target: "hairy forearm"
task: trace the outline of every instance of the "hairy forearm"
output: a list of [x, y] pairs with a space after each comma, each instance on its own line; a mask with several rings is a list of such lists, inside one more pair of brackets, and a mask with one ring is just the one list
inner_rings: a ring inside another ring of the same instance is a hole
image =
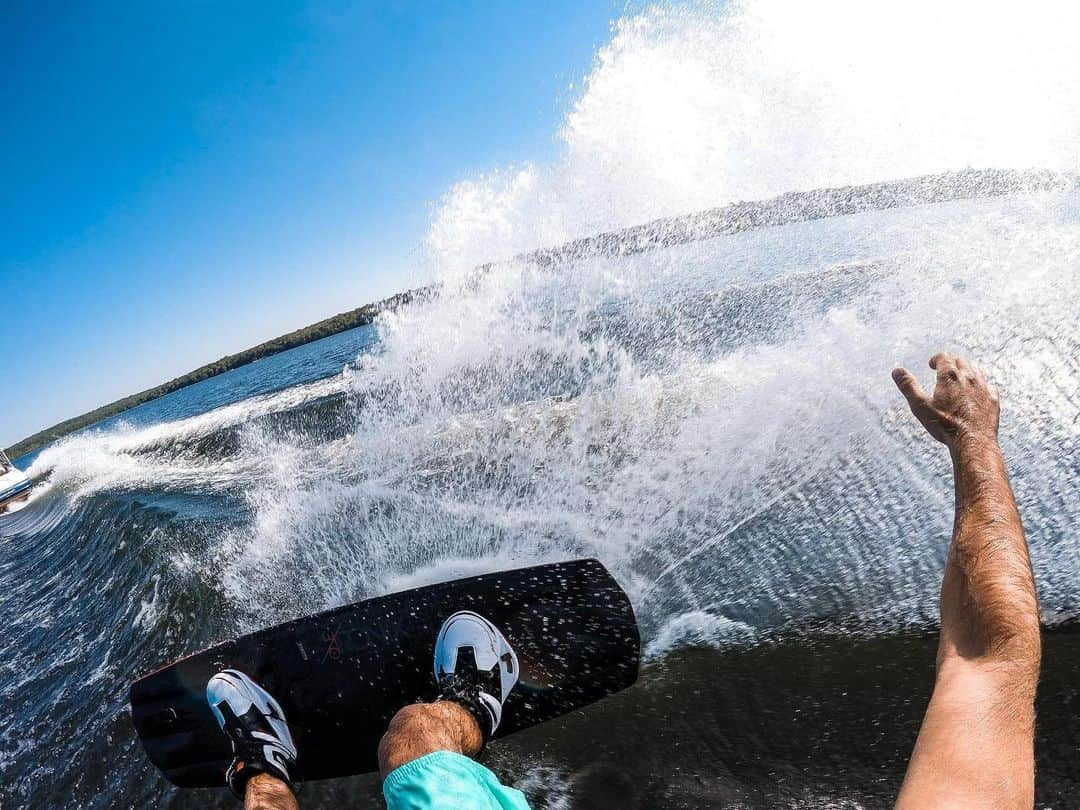
[[942, 630], [939, 661], [955, 655], [966, 659], [1003, 660], [1037, 670], [1040, 652], [1038, 609], [1034, 580], [1023, 529], [1008, 479], [1002, 454], [996, 440], [983, 437], [959, 438], [953, 447], [956, 499], [954, 532], [942, 589], [941, 608]]
[[912, 373], [898, 367], [892, 376], [917, 419], [933, 437], [950, 448], [954, 466], [956, 493], [955, 525], [941, 589], [941, 632], [935, 685], [897, 804], [901, 808], [948, 807], [988, 807], [1031, 808], [1034, 800], [1034, 704], [1040, 659], [1038, 608], [1032, 569], [1021, 523], [997, 439], [1000, 411], [998, 396], [980, 369], [963, 359], [940, 351], [928, 363], [937, 373], [933, 396], [927, 396]]

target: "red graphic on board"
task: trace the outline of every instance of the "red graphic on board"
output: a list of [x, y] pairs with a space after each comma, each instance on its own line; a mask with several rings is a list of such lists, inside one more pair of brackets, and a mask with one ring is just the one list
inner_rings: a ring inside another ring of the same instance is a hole
[[326, 651], [322, 660], [324, 664], [328, 657], [335, 662], [339, 660], [341, 655], [341, 650], [338, 641], [338, 637], [339, 629], [336, 627], [324, 633], [324, 639], [328, 644]]

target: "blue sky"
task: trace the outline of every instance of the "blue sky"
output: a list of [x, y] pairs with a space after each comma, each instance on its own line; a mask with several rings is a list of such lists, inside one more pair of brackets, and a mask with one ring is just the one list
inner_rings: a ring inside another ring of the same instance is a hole
[[0, 345], [4, 351], [0, 387], [0, 447], [59, 421], [323, 317], [366, 303], [422, 281], [418, 252], [434, 203], [457, 180], [522, 160], [549, 161], [558, 149], [554, 135], [570, 100], [568, 86], [584, 77], [619, 8], [610, 2], [274, 3], [159, 3], [5, 4], [0, 13], [0, 86], [4, 108], [0, 139]]

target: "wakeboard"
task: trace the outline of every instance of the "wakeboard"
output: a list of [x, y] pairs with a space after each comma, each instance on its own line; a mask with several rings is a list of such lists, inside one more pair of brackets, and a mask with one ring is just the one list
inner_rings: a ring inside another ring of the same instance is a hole
[[149, 758], [175, 786], [184, 787], [220, 787], [232, 756], [229, 742], [219, 728], [205, 699], [208, 678], [226, 667], [241, 670], [263, 685], [281, 703], [299, 751], [298, 770], [304, 780], [341, 777], [378, 770], [377, 746], [391, 718], [403, 705], [434, 698], [433, 645], [443, 621], [457, 610], [475, 610], [498, 626], [517, 652], [520, 680], [506, 701], [496, 739], [565, 714], [633, 685], [639, 672], [640, 638], [631, 603], [622, 589], [598, 560], [585, 559], [476, 576], [368, 599], [228, 641], [175, 662], [136, 680], [129, 689], [132, 720]]

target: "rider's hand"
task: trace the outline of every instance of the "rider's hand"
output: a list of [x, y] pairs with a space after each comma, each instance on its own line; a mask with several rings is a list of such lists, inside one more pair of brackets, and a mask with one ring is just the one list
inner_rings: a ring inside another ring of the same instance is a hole
[[999, 418], [999, 401], [997, 391], [989, 386], [982, 371], [962, 358], [942, 352], [931, 357], [928, 365], [938, 373], [932, 398], [927, 396], [913, 375], [904, 368], [897, 368], [891, 373], [894, 381], [907, 400], [912, 412], [931, 435], [955, 451], [960, 443], [969, 438], [996, 441]]

